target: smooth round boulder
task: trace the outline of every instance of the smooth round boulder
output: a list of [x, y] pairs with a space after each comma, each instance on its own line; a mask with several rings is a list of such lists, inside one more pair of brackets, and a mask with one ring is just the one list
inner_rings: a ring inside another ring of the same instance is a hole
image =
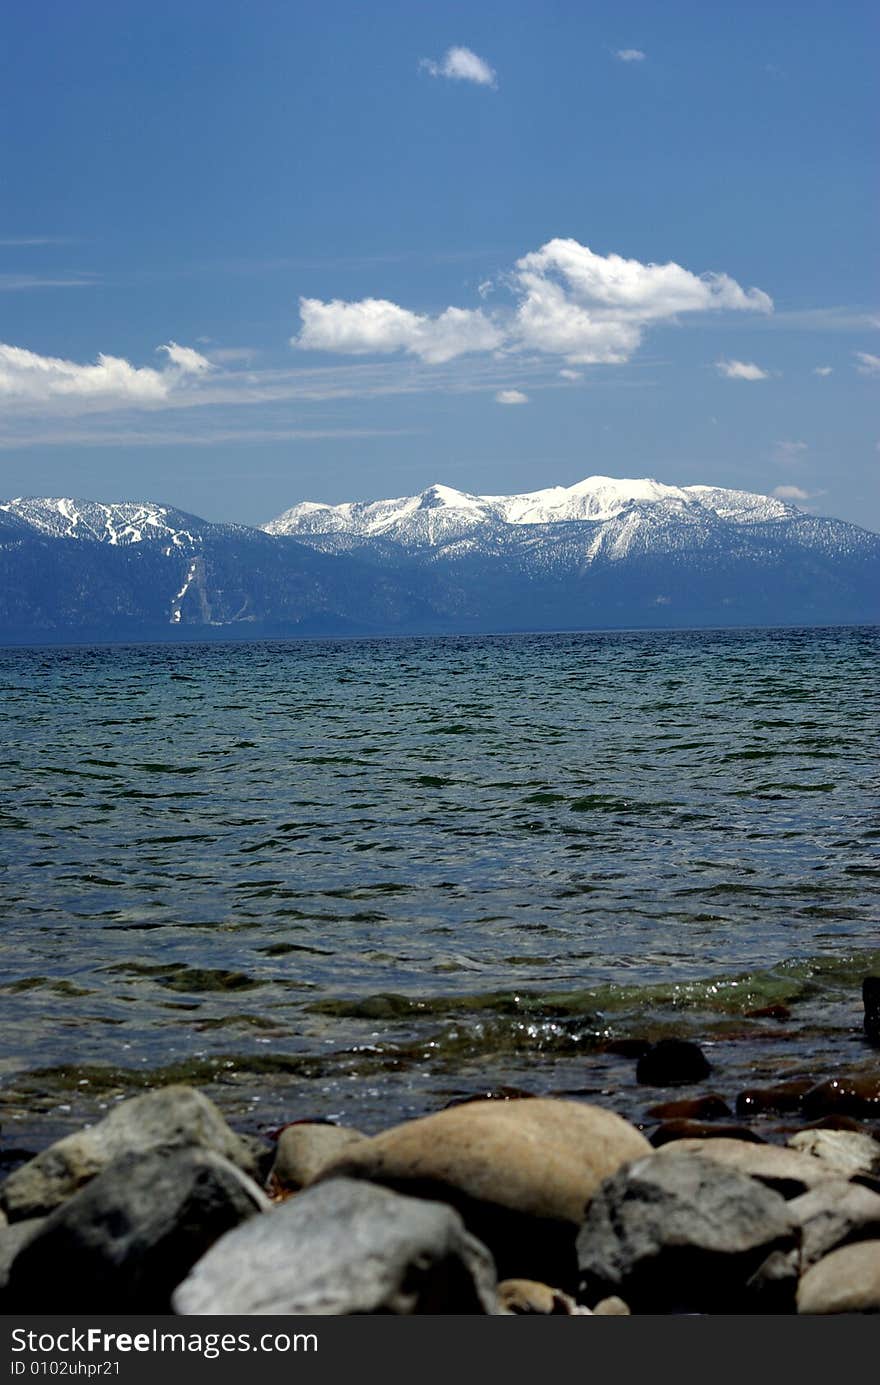
[[316, 1122], [304, 1122], [287, 1126], [279, 1137], [270, 1176], [274, 1183], [287, 1190], [295, 1191], [312, 1183], [325, 1168], [353, 1145], [361, 1142], [367, 1137], [354, 1129]]
[[664, 1145], [657, 1151], [656, 1158], [663, 1159], [692, 1155], [700, 1155], [750, 1176], [788, 1198], [796, 1197], [821, 1183], [840, 1176], [828, 1164], [812, 1155], [768, 1144], [756, 1144], [738, 1139], [720, 1138], [685, 1138]]
[[500, 1277], [530, 1279], [567, 1288], [576, 1276], [575, 1237], [590, 1200], [600, 1183], [625, 1163], [651, 1153], [651, 1147], [641, 1133], [616, 1114], [587, 1103], [538, 1098], [513, 1102], [475, 1102], [402, 1124], [354, 1146], [320, 1175], [321, 1179], [341, 1176], [371, 1180], [403, 1193], [447, 1202], [459, 1211], [470, 1231], [489, 1247], [495, 1257]]
[[798, 1314], [880, 1313], [880, 1241], [875, 1240], [848, 1245], [832, 1252], [810, 1268], [801, 1279], [797, 1295]]

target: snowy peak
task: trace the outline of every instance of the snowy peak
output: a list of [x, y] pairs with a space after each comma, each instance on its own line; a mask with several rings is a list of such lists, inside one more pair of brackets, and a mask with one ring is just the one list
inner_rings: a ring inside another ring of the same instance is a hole
[[525, 494], [476, 496], [437, 483], [416, 496], [369, 502], [350, 502], [334, 506], [304, 501], [264, 526], [266, 532], [277, 535], [308, 536], [336, 534], [362, 538], [379, 537], [407, 545], [430, 545], [506, 525], [521, 526], [579, 522], [601, 524], [629, 514], [637, 526], [636, 511], [656, 526], [657, 521], [696, 521], [706, 513], [724, 522], [738, 524], [774, 521], [796, 517], [799, 511], [769, 497], [709, 486], [676, 487], [648, 479], [619, 479], [593, 475], [569, 487], [558, 486]]
[[1, 504], [0, 510], [46, 536], [123, 546], [147, 542], [153, 542], [180, 548], [191, 548], [198, 545], [206, 522], [169, 507], [151, 503], [127, 502], [113, 504], [65, 498], [18, 498]]

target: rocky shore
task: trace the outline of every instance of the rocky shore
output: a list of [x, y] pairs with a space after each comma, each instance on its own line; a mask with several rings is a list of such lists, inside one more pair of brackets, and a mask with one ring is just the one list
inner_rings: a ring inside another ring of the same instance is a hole
[[[182, 1085], [163, 1087], [117, 1104], [104, 1119], [57, 1142], [17, 1168], [0, 1185], [0, 1311], [8, 1313], [157, 1313], [234, 1315], [449, 1314], [819, 1314], [880, 1312], [880, 1140], [873, 1120], [880, 1112], [880, 1074], [785, 1083], [726, 1096], [706, 1088], [710, 1067], [697, 1045], [675, 1039], [632, 1047], [640, 1082], [649, 1087], [699, 1086], [701, 1090], [648, 1107], [646, 1133], [602, 1106], [502, 1089], [371, 1135], [319, 1120], [296, 1120], [265, 1137], [235, 1133], [204, 1093]], [[769, 1142], [748, 1122], [771, 1111], [799, 1125]], [[877, 1043], [877, 985], [865, 986], [865, 1036]]]

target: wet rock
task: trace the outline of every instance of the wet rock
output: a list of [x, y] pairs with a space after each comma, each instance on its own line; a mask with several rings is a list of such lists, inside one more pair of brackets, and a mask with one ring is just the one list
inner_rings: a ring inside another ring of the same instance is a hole
[[520, 1315], [588, 1315], [590, 1310], [578, 1305], [572, 1297], [560, 1290], [535, 1281], [520, 1279], [508, 1279], [498, 1285], [498, 1302], [502, 1313]]
[[864, 1011], [864, 1031], [869, 1043], [876, 1046], [880, 1046], [880, 977], [874, 976], [869, 976], [864, 978], [862, 985], [862, 992]]
[[761, 1144], [765, 1143], [762, 1137], [748, 1127], [724, 1124], [719, 1126], [708, 1122], [681, 1119], [664, 1122], [650, 1135], [650, 1142], [656, 1149], [675, 1140], [690, 1138], [725, 1138], [736, 1139], [751, 1143]]
[[880, 1240], [880, 1194], [844, 1179], [834, 1179], [789, 1202], [789, 1210], [801, 1224], [801, 1261], [803, 1270], [843, 1245], [864, 1240]]
[[715, 1092], [696, 1097], [663, 1102], [649, 1108], [646, 1113], [649, 1118], [666, 1121], [679, 1119], [708, 1121], [733, 1117], [733, 1112], [725, 1100]]
[[746, 1012], [746, 1018], [769, 1018], [780, 1021], [784, 1021], [791, 1018], [791, 1011], [789, 1007], [781, 1003], [773, 1003]]
[[466, 1231], [460, 1217], [446, 1205], [400, 1195], [371, 1184], [340, 1178], [314, 1185], [264, 1217], [254, 1219], [223, 1237], [195, 1266], [173, 1296], [174, 1310], [183, 1315], [338, 1315], [360, 1313], [427, 1314], [488, 1314], [497, 1312], [496, 1278], [490, 1253]]
[[514, 1086], [501, 1086], [486, 1091], [461, 1095], [452, 1098], [448, 1101], [443, 1109], [448, 1109], [478, 1101], [491, 1100], [505, 1101], [527, 1099], [533, 1097], [533, 1093]]
[[355, 1146], [321, 1175], [365, 1178], [403, 1192], [447, 1202], [459, 1210], [468, 1228], [491, 1249], [502, 1278], [528, 1278], [568, 1288], [575, 1272], [574, 1239], [587, 1203], [600, 1182], [623, 1163], [651, 1152], [649, 1143], [632, 1125], [605, 1109], [579, 1102], [537, 1098], [521, 1102], [482, 1102], [459, 1107], [403, 1124]]
[[876, 1139], [880, 1139], [880, 1130], [876, 1127], [866, 1127], [865, 1123], [849, 1116], [843, 1115], [828, 1115], [811, 1122], [803, 1128], [810, 1130], [842, 1130], [870, 1134]]
[[249, 1173], [255, 1168], [252, 1153], [226, 1123], [214, 1104], [197, 1091], [185, 1086], [170, 1086], [118, 1104], [101, 1122], [62, 1139], [13, 1172], [0, 1187], [0, 1203], [11, 1222], [49, 1213], [121, 1155], [145, 1151], [160, 1146], [196, 1146], [216, 1151]]
[[605, 1044], [601, 1050], [605, 1053], [631, 1059], [639, 1059], [649, 1052], [652, 1046], [648, 1040], [631, 1038], [612, 1040]]
[[856, 1117], [880, 1116], [880, 1076], [869, 1076], [854, 1075], [831, 1078], [816, 1085], [803, 1097], [802, 1110], [808, 1119], [830, 1114], [843, 1114]]
[[698, 1045], [689, 1041], [671, 1038], [661, 1040], [655, 1044], [639, 1059], [636, 1069], [636, 1079], [639, 1084], [659, 1086], [684, 1085], [701, 1081], [711, 1072], [711, 1066]]
[[367, 1138], [362, 1133], [352, 1129], [323, 1123], [298, 1123], [284, 1128], [278, 1140], [276, 1156], [271, 1172], [272, 1182], [285, 1189], [296, 1190], [309, 1185], [325, 1167], [353, 1145]]
[[797, 1297], [798, 1312], [804, 1314], [880, 1313], [880, 1239], [846, 1246], [831, 1253], [814, 1264], [801, 1279]]
[[226, 1158], [208, 1149], [166, 1147], [120, 1157], [72, 1198], [47, 1217], [37, 1233], [17, 1255], [10, 1270], [8, 1294], [17, 1311], [55, 1313], [168, 1313], [172, 1291], [193, 1265], [218, 1238], [237, 1224], [271, 1208], [269, 1201], [253, 1181]]
[[800, 1110], [804, 1097], [815, 1085], [814, 1078], [804, 1078], [776, 1084], [768, 1088], [754, 1088], [745, 1090], [736, 1097], [736, 1113], [739, 1117], [769, 1113], [784, 1114]]
[[880, 1144], [871, 1135], [846, 1131], [812, 1130], [798, 1132], [789, 1139], [788, 1146], [801, 1153], [808, 1154], [820, 1159], [832, 1169], [848, 1178], [861, 1174], [870, 1176], [880, 1174]]
[[837, 1176], [829, 1166], [813, 1156], [768, 1144], [758, 1145], [741, 1141], [715, 1138], [674, 1141], [657, 1151], [657, 1160], [665, 1160], [694, 1155], [700, 1155], [756, 1180], [787, 1198], [796, 1197], [812, 1188]]
[[797, 1247], [798, 1227], [781, 1196], [746, 1175], [693, 1153], [666, 1159], [658, 1155], [629, 1164], [605, 1181], [593, 1198], [577, 1240], [580, 1280], [578, 1299], [589, 1302], [606, 1293], [618, 1293], [635, 1312], [739, 1312], [754, 1306], [755, 1295], [748, 1283], [773, 1252], [789, 1253]]

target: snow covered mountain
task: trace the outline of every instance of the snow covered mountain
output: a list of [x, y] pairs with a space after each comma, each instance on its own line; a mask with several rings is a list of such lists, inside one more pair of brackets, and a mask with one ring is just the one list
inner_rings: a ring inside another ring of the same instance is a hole
[[[349, 502], [334, 506], [308, 501], [295, 506], [264, 526], [269, 534], [295, 536], [308, 543], [321, 535], [323, 549], [334, 547], [325, 540], [330, 535], [383, 540], [414, 548], [433, 546], [484, 533], [487, 537], [502, 526], [543, 526], [553, 524], [589, 523], [592, 527], [625, 518], [627, 523], [616, 526], [613, 556], [624, 557], [644, 521], [656, 533], [660, 525], [699, 523], [706, 513], [732, 524], [767, 522], [794, 518], [802, 513], [774, 498], [708, 486], [674, 487], [649, 479], [617, 479], [595, 475], [569, 487], [559, 486], [524, 494], [479, 496], [435, 484], [417, 496], [371, 502]], [[593, 527], [592, 539], [599, 540], [599, 531]], [[607, 546], [600, 541], [595, 552]]]
[[812, 516], [778, 500], [737, 490], [593, 476], [576, 484], [523, 494], [480, 496], [436, 484], [415, 497], [334, 505], [303, 501], [261, 529], [206, 521], [162, 504], [29, 498], [0, 502], [0, 639], [140, 639], [248, 637], [299, 634], [453, 633], [587, 628], [880, 623], [880, 536], [851, 524]]

